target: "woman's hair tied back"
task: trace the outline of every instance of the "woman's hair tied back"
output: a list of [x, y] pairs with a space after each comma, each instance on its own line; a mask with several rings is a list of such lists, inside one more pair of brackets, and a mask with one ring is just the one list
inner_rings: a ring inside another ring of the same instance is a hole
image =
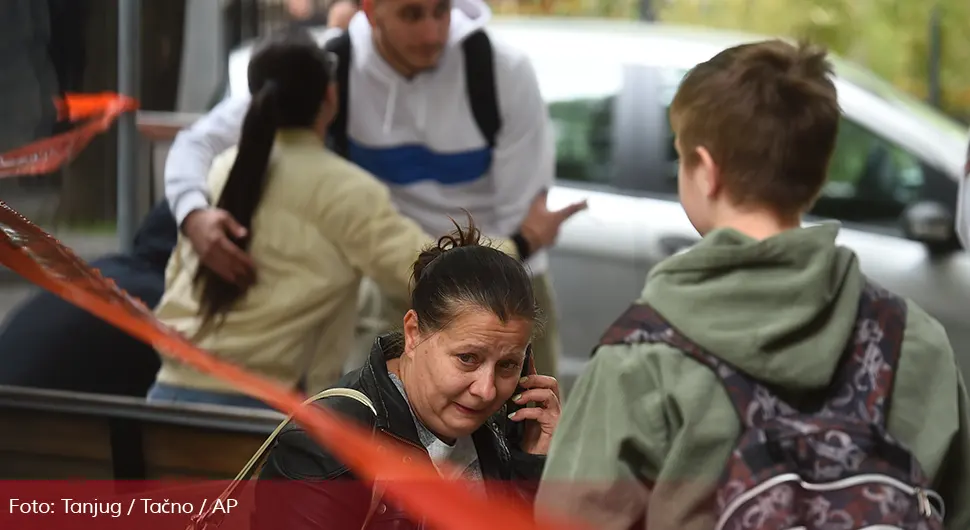
[[436, 244], [425, 248], [419, 255], [413, 266], [413, 282], [419, 281], [432, 263], [445, 253], [456, 249], [488, 245], [477, 226], [476, 227], [471, 215], [464, 209], [468, 222], [467, 226], [463, 228], [453, 218], [449, 218], [455, 227], [453, 231], [439, 238]]
[[421, 252], [413, 266], [412, 278], [411, 307], [417, 314], [422, 331], [437, 331], [442, 329], [463, 310], [473, 308], [487, 310], [504, 322], [518, 318], [538, 323], [539, 315], [536, 307], [531, 277], [521, 262], [491, 245], [475, 224], [470, 214], [465, 211], [469, 223], [464, 228], [452, 219], [455, 229]]
[[[275, 33], [256, 44], [247, 68], [247, 80], [252, 98], [241, 126], [235, 159], [215, 205], [228, 213], [251, 234], [253, 220], [261, 202], [274, 145], [279, 129], [297, 129], [314, 130], [328, 97], [332, 81], [331, 66], [326, 54], [308, 32]], [[226, 280], [204, 265], [199, 267], [193, 282], [202, 286], [200, 314], [203, 318], [196, 338], [209, 330], [211, 324], [221, 319], [246, 292], [248, 288]], [[247, 251], [251, 237], [235, 243]], [[337, 102], [331, 102], [332, 109]]]

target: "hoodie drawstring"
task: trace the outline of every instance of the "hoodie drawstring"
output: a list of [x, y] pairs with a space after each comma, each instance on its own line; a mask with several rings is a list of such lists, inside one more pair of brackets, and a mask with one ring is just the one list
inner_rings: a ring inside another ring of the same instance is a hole
[[[396, 108], [396, 101], [399, 95], [399, 81], [395, 80], [389, 80], [390, 90], [385, 110], [383, 122], [383, 132], [385, 135], [390, 133]], [[423, 130], [427, 119], [427, 107], [428, 107], [426, 94], [419, 94], [419, 107], [416, 113], [416, 125], [418, 130]]]
[[395, 80], [392, 80], [390, 84], [390, 92], [387, 103], [383, 123], [383, 134], [389, 134], [392, 124], [393, 117], [395, 110], [398, 88], [399, 83]]
[[427, 101], [428, 99], [426, 90], [422, 90], [420, 94], [419, 102], [420, 101], [416, 119], [417, 130], [423, 131], [425, 126], [426, 120], [427, 107], [428, 107]]

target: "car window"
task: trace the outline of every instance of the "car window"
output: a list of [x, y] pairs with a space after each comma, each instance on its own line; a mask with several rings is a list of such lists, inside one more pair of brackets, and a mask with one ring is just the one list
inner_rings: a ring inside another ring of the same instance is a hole
[[942, 133], [958, 139], [964, 138], [965, 128], [958, 122], [926, 103], [902, 91], [887, 81], [853, 63], [835, 58], [833, 62], [840, 78], [844, 79], [897, 108], [901, 111], [917, 116], [921, 120], [930, 122], [933, 127]]
[[549, 111], [555, 133], [557, 154], [556, 167], [557, 178], [564, 180], [609, 184], [610, 180], [610, 172], [613, 148], [611, 134], [613, 97], [583, 98], [549, 103]]
[[[843, 118], [835, 150], [831, 161], [828, 179], [811, 213], [817, 216], [864, 224], [889, 225], [897, 223], [906, 206], [919, 198], [925, 182], [924, 167], [919, 159], [908, 151], [850, 120]], [[654, 192], [675, 193], [678, 158], [674, 145], [674, 136], [667, 119], [666, 124], [667, 165], [664, 178], [656, 180]], [[660, 96], [660, 101], [666, 112], [687, 70], [670, 70], [663, 73], [664, 89]]]
[[582, 75], [577, 75], [576, 61], [550, 56], [532, 56], [543, 97], [546, 101], [556, 142], [557, 157], [556, 164], [557, 178], [564, 181], [584, 182], [606, 184], [610, 182], [613, 157], [613, 105], [622, 85], [622, 67], [617, 63], [599, 65], [591, 61], [586, 61]]
[[919, 159], [906, 150], [848, 119], [842, 119], [835, 151], [830, 164], [829, 177], [812, 212], [816, 215], [847, 221], [874, 224], [891, 224], [897, 222], [906, 206], [918, 199], [925, 183], [924, 169]]

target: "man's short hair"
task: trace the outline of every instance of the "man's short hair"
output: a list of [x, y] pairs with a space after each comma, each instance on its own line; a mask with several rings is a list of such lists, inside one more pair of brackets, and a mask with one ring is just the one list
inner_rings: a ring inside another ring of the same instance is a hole
[[825, 49], [807, 44], [792, 45], [779, 39], [731, 47], [692, 69], [684, 79], [671, 105], [670, 118], [686, 166], [692, 167], [700, 161], [695, 148], [702, 146], [708, 150], [719, 169], [728, 195], [738, 205], [767, 207], [784, 214], [802, 213], [811, 207], [825, 182], [832, 153], [835, 146], [841, 114], [834, 83], [830, 77], [832, 70]]

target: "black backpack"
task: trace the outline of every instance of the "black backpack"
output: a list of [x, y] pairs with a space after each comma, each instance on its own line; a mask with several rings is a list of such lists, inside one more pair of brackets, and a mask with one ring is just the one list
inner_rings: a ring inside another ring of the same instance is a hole
[[[501, 118], [499, 112], [495, 82], [493, 52], [490, 40], [482, 29], [471, 34], [463, 41], [462, 46], [465, 57], [465, 75], [468, 98], [477, 126], [491, 148], [495, 147], [497, 136], [501, 128]], [[348, 84], [351, 55], [351, 40], [346, 30], [340, 36], [330, 39], [324, 47], [328, 51], [335, 53], [339, 59], [337, 77], [340, 105], [337, 113], [329, 129], [329, 139], [331, 147], [335, 152], [344, 158], [348, 158], [347, 113], [350, 94]]]

